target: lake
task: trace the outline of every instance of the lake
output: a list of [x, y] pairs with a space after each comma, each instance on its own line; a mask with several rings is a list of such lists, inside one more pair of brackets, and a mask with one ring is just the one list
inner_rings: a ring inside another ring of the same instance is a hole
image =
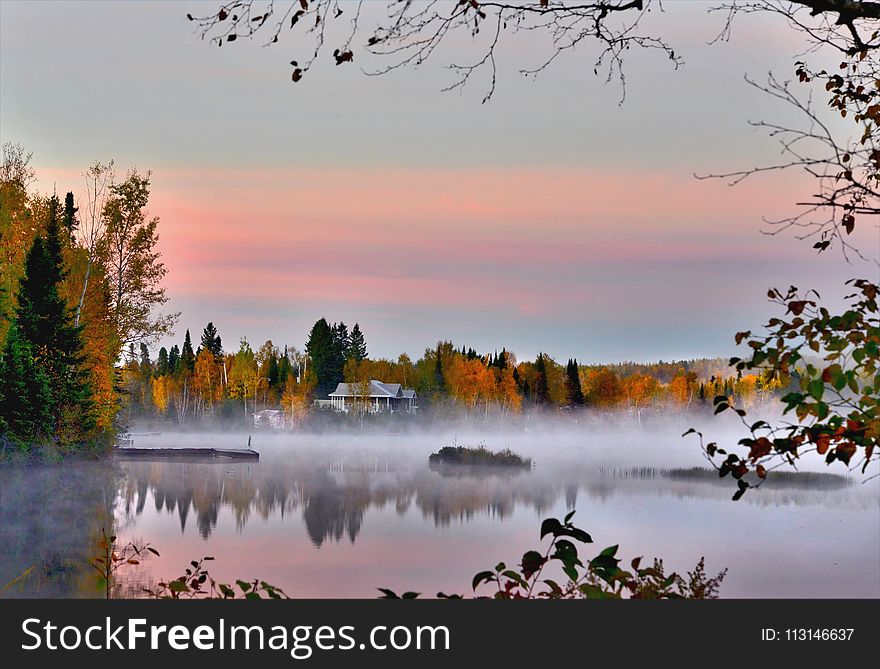
[[[685, 572], [704, 555], [710, 575], [728, 567], [721, 597], [880, 597], [880, 479], [863, 483], [858, 474], [820, 464], [814, 471], [844, 474], [773, 481], [733, 503], [731, 482], [689, 471], [705, 465], [695, 441], [680, 438], [682, 426], [672, 425], [622, 432], [617, 428], [545, 429], [506, 434], [318, 435], [253, 434], [253, 447], [260, 452], [260, 462], [134, 461], [121, 459], [0, 470], [0, 587], [33, 564], [30, 578], [5, 596], [100, 596], [94, 576], [85, 565], [101, 527], [112, 527], [122, 540], [147, 541], [161, 553], [125, 575], [126, 592], [136, 595], [142, 583], [179, 576], [190, 561], [211, 555], [210, 573], [221, 581], [259, 578], [283, 588], [289, 596], [308, 598], [375, 597], [379, 586], [433, 596], [438, 592], [469, 594], [472, 575], [499, 562], [518, 563], [523, 551], [538, 547], [540, 521], [576, 509], [575, 523], [590, 532], [596, 544], [585, 548], [587, 558], [611, 544], [620, 544], [619, 557], [662, 557], [668, 571]], [[489, 449], [509, 448], [534, 460], [531, 471], [428, 466], [428, 454], [455, 441], [458, 445], [484, 443]], [[176, 434], [135, 435], [137, 447], [245, 447], [247, 434]]]

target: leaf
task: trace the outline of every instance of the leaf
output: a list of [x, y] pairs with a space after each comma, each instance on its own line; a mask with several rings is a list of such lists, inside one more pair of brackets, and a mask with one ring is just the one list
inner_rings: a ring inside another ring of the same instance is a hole
[[292, 76], [292, 81], [294, 82], [298, 82], [302, 79], [303, 73], [301, 69], [297, 68], [293, 71]]
[[491, 571], [483, 571], [478, 573], [473, 577], [472, 584], [472, 589], [476, 590], [479, 585], [485, 582], [490, 582], [498, 579], [495, 573]]
[[172, 593], [189, 592], [190, 590], [186, 583], [182, 581], [176, 580], [168, 584], [169, 589]]
[[549, 518], [542, 521], [540, 537], [542, 539], [549, 534], [551, 534], [555, 537], [562, 528], [562, 526], [558, 520], [554, 518]]
[[384, 595], [379, 598], [390, 599], [400, 599], [400, 597], [393, 591], [389, 589], [383, 588], [376, 588]]
[[756, 472], [757, 476], [761, 479], [765, 479], [766, 477], [766, 470], [764, 466], [759, 464], [756, 467]]
[[545, 559], [543, 555], [533, 550], [531, 550], [526, 552], [523, 556], [521, 565], [523, 575], [527, 580], [544, 565]]
[[237, 580], [236, 583], [242, 591], [246, 593], [251, 590], [252, 584], [248, 582], [241, 580]]

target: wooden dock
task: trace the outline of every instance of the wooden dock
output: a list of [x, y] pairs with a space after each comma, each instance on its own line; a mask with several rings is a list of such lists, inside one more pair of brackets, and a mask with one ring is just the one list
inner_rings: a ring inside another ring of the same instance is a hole
[[144, 460], [155, 460], [177, 459], [190, 460], [226, 460], [249, 461], [259, 461], [259, 453], [251, 449], [190, 448], [149, 448], [119, 447], [114, 450], [115, 455], [125, 458]]

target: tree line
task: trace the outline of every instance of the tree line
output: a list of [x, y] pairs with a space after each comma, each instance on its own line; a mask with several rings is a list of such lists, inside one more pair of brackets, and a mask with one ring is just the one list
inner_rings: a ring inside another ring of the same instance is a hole
[[648, 364], [582, 365], [572, 358], [563, 365], [544, 352], [531, 361], [520, 361], [506, 348], [485, 355], [472, 348], [441, 340], [414, 361], [405, 352], [394, 359], [369, 357], [363, 332], [357, 322], [350, 331], [346, 324], [321, 318], [311, 328], [303, 352], [293, 346], [278, 347], [269, 339], [255, 351], [246, 338], [240, 340], [236, 351], [224, 351], [220, 335], [212, 321], [205, 326], [198, 347], [194, 350], [189, 329], [180, 347], [160, 348], [154, 361], [146, 344], [130, 348], [124, 370], [128, 418], [157, 418], [185, 424], [229, 420], [250, 425], [256, 412], [270, 408], [283, 411], [287, 426], [299, 426], [316, 407], [314, 400], [324, 399], [342, 382], [358, 385], [377, 380], [416, 389], [421, 410], [443, 408], [463, 416], [502, 418], [525, 411], [572, 411], [584, 408], [630, 412], [640, 420], [644, 410], [674, 407], [681, 410], [711, 406], [713, 398], [723, 395], [748, 406], [758, 406], [782, 387], [768, 375], [734, 373], [722, 358]]

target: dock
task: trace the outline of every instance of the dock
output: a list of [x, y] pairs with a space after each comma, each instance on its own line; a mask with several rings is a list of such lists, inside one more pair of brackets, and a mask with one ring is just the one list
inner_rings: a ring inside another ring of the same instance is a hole
[[144, 460], [161, 459], [214, 460], [259, 461], [259, 453], [251, 449], [190, 448], [138, 448], [125, 446], [116, 448], [113, 454], [125, 458]]

